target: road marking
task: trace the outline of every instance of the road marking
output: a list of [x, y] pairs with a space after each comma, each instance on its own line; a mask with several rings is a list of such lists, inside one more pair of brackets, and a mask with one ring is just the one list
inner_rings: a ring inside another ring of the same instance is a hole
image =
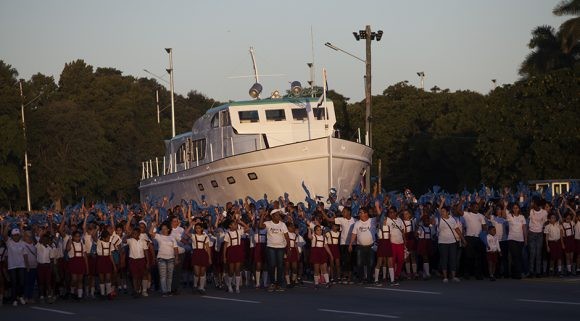
[[219, 297], [211, 296], [202, 296], [203, 298], [219, 300], [232, 301], [237, 302], [250, 303], [257, 304], [262, 303], [258, 301], [246, 300], [236, 299]]
[[541, 303], [554, 304], [573, 305], [580, 305], [580, 302], [561, 301], [540, 300], [525, 299], [517, 299], [517, 301], [535, 303]]
[[440, 292], [426, 291], [414, 290], [398, 289], [390, 288], [370, 287], [365, 287], [365, 289], [376, 290], [389, 291], [398, 292], [417, 293], [424, 294], [439, 295], [443, 294]]
[[343, 314], [347, 314], [363, 316], [368, 316], [386, 318], [394, 319], [398, 319], [399, 317], [400, 316], [382, 314], [366, 313], [362, 312], [346, 311], [339, 310], [323, 309], [318, 309], [318, 311], [326, 312]]
[[57, 313], [67, 315], [75, 315], [75, 313], [61, 310], [51, 309], [39, 307], [33, 306], [35, 307], [31, 307], [31, 309], [39, 310], [44, 311]]

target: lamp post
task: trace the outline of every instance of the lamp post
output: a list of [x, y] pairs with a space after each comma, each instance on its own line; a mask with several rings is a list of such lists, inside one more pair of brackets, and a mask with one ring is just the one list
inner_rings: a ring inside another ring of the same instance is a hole
[[423, 91], [424, 89], [424, 84], [425, 74], [422, 70], [421, 72], [417, 72], [417, 74], [420, 78], [420, 87]]
[[[372, 116], [371, 112], [372, 88], [371, 47], [371, 43], [373, 40], [380, 41], [383, 35], [383, 31], [372, 32], [370, 25], [367, 25], [365, 30], [359, 30], [359, 32], [353, 32], [354, 37], [358, 42], [362, 39], [365, 40], [366, 54], [366, 59], [362, 59], [327, 42], [325, 45], [330, 48], [344, 53], [365, 63], [366, 70], [365, 75], [365, 128], [367, 140], [366, 145], [372, 148]], [[366, 177], [366, 186], [370, 192], [370, 172]]]
[[24, 102], [24, 98], [22, 84], [22, 80], [20, 80], [19, 83], [21, 103], [21, 109], [22, 125], [24, 140], [24, 165], [26, 185], [27, 207], [27, 209], [30, 213], [31, 209], [30, 191], [29, 172], [29, 167], [30, 165], [28, 161], [27, 150], [26, 126], [25, 123]]
[[169, 55], [169, 69], [166, 69], [170, 76], [170, 81], [171, 101], [171, 105], [172, 125], [172, 138], [176, 136], [175, 129], [175, 118], [174, 97], [174, 82], [173, 71], [172, 52], [172, 48], [165, 48], [166, 51]]

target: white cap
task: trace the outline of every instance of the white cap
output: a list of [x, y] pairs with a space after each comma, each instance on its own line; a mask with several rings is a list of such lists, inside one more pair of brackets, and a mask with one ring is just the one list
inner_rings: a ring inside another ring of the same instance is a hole
[[138, 224], [142, 224], [147, 225], [146, 221], [142, 220], [138, 222], [140, 223]]
[[13, 230], [12, 228], [11, 235], [19, 234], [20, 236], [20, 229], [16, 228], [14, 228]]
[[342, 212], [344, 208], [344, 206], [340, 205], [339, 204], [338, 209], [341, 213]]
[[276, 214], [274, 213], [279, 213], [281, 215], [285, 215], [285, 214], [282, 209], [275, 209], [271, 211], [270, 214], [271, 215]]

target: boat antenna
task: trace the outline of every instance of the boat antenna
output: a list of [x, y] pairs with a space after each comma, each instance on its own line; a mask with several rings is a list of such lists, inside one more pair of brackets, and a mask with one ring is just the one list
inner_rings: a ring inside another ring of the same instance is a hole
[[257, 65], [255, 57], [255, 52], [253, 47], [250, 47], [249, 51], [252, 61], [254, 73], [255, 81], [257, 83], [259, 83], [259, 77]]
[[314, 86], [315, 88], [315, 75], [314, 54], [314, 43], [313, 28], [311, 24], [311, 52], [312, 60], [309, 64], [308, 62], [307, 64], [310, 69], [310, 79], [309, 84], [311, 88], [311, 97], [315, 97]]

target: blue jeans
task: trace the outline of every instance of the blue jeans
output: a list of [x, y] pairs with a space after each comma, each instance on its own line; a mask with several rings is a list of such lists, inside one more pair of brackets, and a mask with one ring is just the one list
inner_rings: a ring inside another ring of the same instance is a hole
[[284, 248], [277, 248], [267, 247], [267, 256], [269, 272], [270, 283], [276, 285], [280, 285], [284, 279], [284, 256], [286, 249]]
[[542, 268], [541, 260], [542, 258], [543, 233], [528, 232], [528, 243], [529, 265], [529, 274], [541, 274]]
[[34, 291], [35, 286], [37, 278], [37, 270], [36, 268], [32, 268], [25, 272], [25, 286], [24, 297], [27, 299], [33, 299]]
[[165, 259], [159, 258], [157, 259], [159, 274], [161, 291], [165, 294], [166, 293], [171, 292], [172, 287], [172, 283], [174, 271], [174, 265], [175, 259]]
[[25, 284], [25, 280], [26, 268], [15, 268], [13, 269], [9, 269], [8, 272], [11, 284], [11, 289], [12, 301], [17, 300], [18, 297], [22, 297]]

